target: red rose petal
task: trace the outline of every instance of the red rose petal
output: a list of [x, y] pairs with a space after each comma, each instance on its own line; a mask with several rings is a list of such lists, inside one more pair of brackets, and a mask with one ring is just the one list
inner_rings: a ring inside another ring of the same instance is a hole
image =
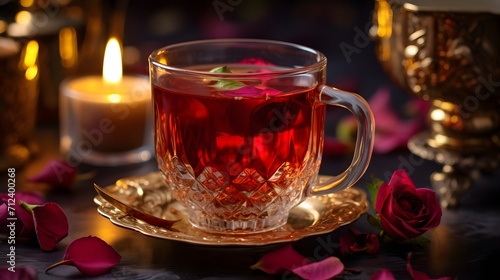
[[68, 187], [72, 185], [76, 177], [77, 173], [76, 167], [63, 160], [50, 160], [45, 166], [39, 173], [35, 175], [28, 179], [28, 181], [33, 182], [46, 183], [52, 186], [57, 187]]
[[290, 270], [296, 267], [300, 267], [311, 262], [306, 258], [300, 254], [289, 244], [287, 245], [274, 251], [272, 251], [266, 254], [255, 264], [251, 266], [251, 269], [259, 269], [269, 274], [273, 274], [280, 273], [286, 270]]
[[292, 268], [292, 272], [304, 279], [317, 280], [329, 279], [338, 275], [344, 270], [344, 266], [340, 259], [332, 256], [317, 262], [310, 263], [306, 265], [293, 269]]
[[396, 280], [392, 272], [387, 269], [381, 269], [381, 270], [375, 273], [370, 279], [371, 280]]
[[62, 261], [47, 267], [46, 272], [55, 267], [61, 265], [71, 265], [76, 267], [83, 275], [93, 276], [100, 275], [108, 272], [113, 267], [117, 265], [121, 261], [121, 257], [111, 246], [101, 239], [94, 236], [90, 236], [77, 239], [70, 243], [67, 248]]
[[394, 171], [391, 177], [391, 179], [389, 183], [390, 186], [397, 186], [401, 185], [412, 186], [414, 189], [415, 187], [415, 186], [413, 182], [407, 173], [406, 170], [402, 169], [399, 169]]
[[33, 207], [32, 212], [35, 228], [37, 238], [41, 249], [45, 251], [49, 251], [55, 248], [59, 242], [67, 236], [69, 227], [67, 218], [64, 212], [58, 204], [51, 202], [42, 205]]

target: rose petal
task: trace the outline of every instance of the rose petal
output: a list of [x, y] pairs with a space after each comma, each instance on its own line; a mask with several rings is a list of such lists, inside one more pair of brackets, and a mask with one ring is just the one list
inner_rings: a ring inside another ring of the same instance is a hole
[[68, 187], [72, 185], [74, 181], [77, 174], [77, 170], [76, 167], [63, 160], [50, 160], [45, 166], [39, 173], [29, 178], [28, 181], [33, 182], [46, 183], [52, 186], [57, 187]]
[[368, 233], [368, 235], [366, 238], [366, 252], [369, 254], [377, 254], [380, 248], [380, 240], [378, 235], [372, 233]]
[[[26, 211], [21, 207], [19, 202], [21, 201], [25, 202], [29, 204], [38, 205], [45, 203], [45, 200], [42, 194], [32, 191], [24, 191], [20, 192], [16, 192], [14, 197], [10, 197], [8, 193], [0, 193], [0, 200], [4, 201], [4, 203], [8, 204], [9, 198], [15, 199], [14, 208], [14, 213], [19, 222], [16, 226], [16, 237], [30, 237], [34, 236], [35, 232], [34, 222], [32, 214]], [[0, 220], [0, 232], [5, 232], [3, 231], [8, 229], [4, 226], [7, 222], [6, 218], [5, 220]]]
[[382, 131], [379, 127], [379, 131], [376, 133], [374, 145], [374, 152], [376, 153], [383, 154], [388, 153], [398, 148], [406, 147], [409, 140], [417, 133], [422, 130], [423, 127], [420, 120], [414, 120], [410, 121], [402, 122], [395, 124], [391, 131]]
[[405, 169], [398, 169], [394, 171], [391, 177], [389, 184], [391, 186], [397, 186], [401, 185], [410, 186], [414, 188], [416, 188], [413, 182], [407, 173]]
[[121, 257], [113, 248], [100, 238], [93, 236], [88, 236], [77, 239], [70, 243], [67, 248], [62, 261], [47, 267], [46, 272], [60, 265], [71, 265], [76, 267], [83, 275], [93, 276], [100, 275], [108, 272], [113, 267], [117, 265], [121, 261]]
[[396, 280], [392, 272], [387, 269], [381, 269], [373, 275], [372, 276], [370, 279], [371, 280]]
[[31, 267], [24, 267], [16, 266], [14, 267], [1, 267], [0, 270], [0, 275], [1, 275], [0, 279], [5, 280], [33, 280], [37, 279], [37, 273], [35, 269]]
[[287, 244], [287, 245], [276, 250], [268, 253], [261, 257], [259, 261], [255, 264], [251, 266], [251, 269], [259, 269], [269, 274], [275, 274], [280, 273], [286, 270], [290, 270], [296, 267], [298, 267], [311, 262], [306, 258], [300, 254], [293, 248], [291, 244]]
[[225, 95], [229, 96], [233, 96], [252, 97], [257, 97], [261, 96], [261, 94], [262, 90], [257, 88], [253, 86], [244, 86], [234, 90], [232, 90], [225, 92]]
[[342, 255], [345, 255], [358, 253], [365, 252], [369, 254], [373, 254], [378, 252], [380, 245], [378, 236], [372, 233], [362, 232], [352, 226], [347, 233], [339, 237], [340, 250]]
[[384, 182], [379, 186], [376, 198], [375, 207], [376, 211], [379, 213], [381, 213], [384, 206], [386, 202], [391, 194], [391, 189], [389, 185], [386, 183]]
[[8, 217], [8, 207], [6, 203], [2, 201], [0, 201], [0, 224], [2, 224], [6, 222]]
[[341, 254], [345, 256], [346, 255], [353, 253], [351, 246], [352, 248], [353, 244], [356, 244], [356, 237], [352, 232], [350, 229], [347, 233], [340, 236], [339, 237], [339, 247]]
[[319, 280], [332, 278], [340, 274], [344, 270], [344, 266], [340, 259], [332, 256], [327, 258], [320, 261], [307, 264], [298, 268], [292, 269], [292, 272], [304, 279]]
[[64, 212], [58, 204], [50, 202], [43, 205], [31, 207], [33, 217], [35, 226], [36, 235], [41, 249], [45, 251], [49, 251], [55, 248], [59, 242], [67, 236], [69, 227], [67, 218]]
[[[398, 148], [406, 147], [408, 140], [423, 129], [425, 125], [420, 115], [416, 116], [408, 120], [402, 120], [398, 115], [391, 105], [391, 92], [386, 88], [379, 88], [368, 101], [376, 122], [376, 131], [373, 152], [381, 154], [388, 153]], [[350, 116], [340, 121], [338, 128], [338, 134], [340, 139], [345, 140], [354, 141], [356, 123], [354, 117]], [[418, 110], [424, 106], [419, 105]]]
[[261, 65], [273, 65], [273, 64], [269, 62], [259, 58], [244, 58], [246, 59], [242, 59], [239, 63], [244, 64]]

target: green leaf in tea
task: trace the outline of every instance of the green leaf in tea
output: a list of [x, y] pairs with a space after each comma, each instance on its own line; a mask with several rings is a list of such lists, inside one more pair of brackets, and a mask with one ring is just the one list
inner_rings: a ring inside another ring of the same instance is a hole
[[[246, 85], [245, 84], [241, 82], [233, 80], [217, 80], [215, 84], [211, 85], [214, 87], [220, 90], [234, 90], [242, 87]], [[212, 69], [208, 72], [215, 73], [232, 73], [229, 68], [229, 67], [225, 66], [221, 66]]]
[[217, 67], [210, 70], [209, 72], [214, 73], [232, 73], [229, 68], [230, 67], [224, 66], [219, 66], [221, 67]]

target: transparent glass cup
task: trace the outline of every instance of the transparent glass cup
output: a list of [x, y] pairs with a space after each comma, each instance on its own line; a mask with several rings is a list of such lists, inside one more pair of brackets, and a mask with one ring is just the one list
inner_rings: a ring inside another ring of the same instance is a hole
[[[158, 166], [175, 198], [186, 207], [190, 223], [197, 228], [214, 233], [231, 234], [258, 233], [278, 228], [286, 224], [289, 211], [309, 196], [329, 194], [350, 187], [357, 182], [367, 169], [371, 158], [374, 135], [374, 119], [367, 102], [360, 96], [325, 85], [326, 73], [326, 57], [318, 51], [299, 45], [276, 41], [248, 39], [215, 39], [189, 42], [167, 46], [153, 52], [149, 58], [155, 125], [155, 150]], [[347, 108], [357, 119], [357, 140], [351, 164], [344, 172], [322, 183], [318, 181], [324, 138], [326, 104]]]

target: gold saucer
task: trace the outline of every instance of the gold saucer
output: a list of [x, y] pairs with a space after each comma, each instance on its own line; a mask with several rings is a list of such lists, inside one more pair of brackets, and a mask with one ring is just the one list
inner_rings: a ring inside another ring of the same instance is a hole
[[[110, 193], [121, 201], [157, 217], [172, 220], [181, 220], [168, 229], [151, 225], [145, 222], [125, 214], [98, 195], [93, 200], [98, 206], [98, 212], [116, 225], [137, 231], [145, 235], [165, 239], [190, 243], [194, 244], [224, 246], [232, 245], [245, 246], [254, 246], [295, 241], [305, 237], [331, 232], [339, 227], [353, 222], [369, 209], [365, 191], [353, 187], [330, 195], [309, 197], [291, 211], [286, 225], [282, 227], [268, 232], [245, 235], [221, 235], [206, 232], [191, 226], [186, 216], [184, 207], [179, 204], [171, 195], [159, 172], [154, 172], [141, 176], [124, 178], [105, 188]], [[320, 176], [320, 180], [328, 179], [326, 176]]]

